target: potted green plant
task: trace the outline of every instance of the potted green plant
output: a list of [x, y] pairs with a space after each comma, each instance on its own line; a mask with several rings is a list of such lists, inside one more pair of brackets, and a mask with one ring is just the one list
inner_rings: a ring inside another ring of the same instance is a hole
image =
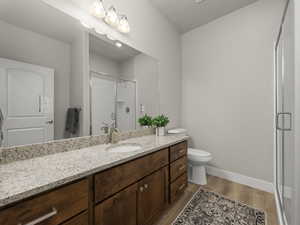
[[160, 115], [156, 117], [152, 120], [152, 125], [156, 127], [156, 132], [157, 136], [164, 136], [165, 134], [165, 128], [169, 122], [170, 122], [168, 117], [162, 114], [163, 115]]
[[140, 118], [139, 119], [138, 121], [140, 125], [144, 128], [150, 128], [152, 125], [152, 117], [146, 114]]

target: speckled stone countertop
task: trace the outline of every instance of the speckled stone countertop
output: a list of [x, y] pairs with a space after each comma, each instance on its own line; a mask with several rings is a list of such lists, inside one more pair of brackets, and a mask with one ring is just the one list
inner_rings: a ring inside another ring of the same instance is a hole
[[62, 185], [95, 173], [131, 160], [148, 154], [156, 151], [160, 149], [180, 142], [188, 139], [188, 136], [180, 134], [181, 135], [171, 135], [160, 137], [154, 135], [150, 135], [141, 137], [128, 139], [118, 143], [136, 143], [141, 145], [142, 149], [134, 152], [118, 153], [109, 152], [109, 151], [105, 149], [111, 145], [99, 145], [78, 150], [69, 151], [26, 160], [13, 162], [8, 164], [0, 165], [0, 207], [10, 204]]

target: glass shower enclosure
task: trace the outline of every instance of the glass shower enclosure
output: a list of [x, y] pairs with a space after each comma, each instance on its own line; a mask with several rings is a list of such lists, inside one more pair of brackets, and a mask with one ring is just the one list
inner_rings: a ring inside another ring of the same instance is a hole
[[120, 131], [127, 131], [136, 129], [136, 109], [137, 111], [136, 102], [136, 81], [123, 79], [118, 77], [115, 77], [91, 71], [90, 76], [90, 135], [96, 135], [103, 134], [107, 132], [103, 128], [113, 123]]
[[293, 201], [294, 179], [294, 132], [293, 128], [294, 102], [295, 101], [294, 94], [294, 34], [293, 13], [292, 2], [287, 0], [287, 3], [275, 47], [275, 125], [276, 155], [275, 164], [275, 179], [277, 204], [279, 208], [281, 221], [286, 225], [292, 224]]

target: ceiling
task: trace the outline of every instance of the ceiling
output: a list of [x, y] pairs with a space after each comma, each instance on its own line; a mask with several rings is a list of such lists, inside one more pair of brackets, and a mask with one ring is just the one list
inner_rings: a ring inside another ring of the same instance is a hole
[[208, 23], [216, 19], [236, 10], [253, 3], [258, 0], [205, 0], [200, 3], [196, 3], [195, 0], [150, 0], [156, 8], [158, 8], [177, 28], [180, 33], [184, 33], [189, 31], [200, 26]]
[[93, 35], [91, 33], [89, 38], [90, 40], [90, 51], [103, 56], [108, 57], [108, 58], [118, 62], [121, 62], [139, 54], [140, 54], [140, 52], [124, 44], [123, 43], [121, 48], [119, 48], [115, 45], [114, 41], [110, 41], [106, 39], [105, 40], [105, 41], [100, 38], [101, 37], [96, 37]]

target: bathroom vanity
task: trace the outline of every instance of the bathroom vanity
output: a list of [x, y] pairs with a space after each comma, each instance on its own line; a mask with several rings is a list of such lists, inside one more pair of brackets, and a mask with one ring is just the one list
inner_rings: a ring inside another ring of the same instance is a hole
[[[176, 136], [156, 137], [152, 135], [133, 139], [137, 142], [143, 142], [141, 151], [133, 153], [115, 153], [103, 152], [107, 146], [95, 146], [89, 149], [83, 149], [22, 161], [0, 166], [0, 171], [8, 170], [9, 167], [17, 169], [17, 163], [29, 164], [28, 168], [34, 169], [35, 165], [45, 161], [51, 166], [51, 161], [58, 157], [63, 158], [69, 158], [78, 154], [83, 159], [74, 158], [71, 165], [58, 165], [53, 171], [49, 171], [49, 176], [60, 176], [61, 180], [53, 179], [54, 183], [45, 184], [44, 191], [40, 193], [40, 188], [26, 187], [19, 187], [16, 195], [5, 196], [3, 185], [0, 190], [0, 225], [7, 225], [60, 225], [149, 225], [154, 223], [160, 216], [165, 208], [174, 202], [183, 192], [187, 186], [187, 136]], [[60, 175], [56, 173], [66, 173], [66, 168], [76, 168], [77, 165], [79, 171], [74, 170], [67, 175]], [[99, 166], [95, 167], [97, 160], [94, 154], [103, 157]], [[20, 182], [18, 173], [25, 176], [26, 172], [15, 171], [16, 177], [16, 182]], [[90, 166], [88, 170], [81, 168], [84, 160]], [[42, 172], [38, 172], [35, 178], [41, 179]], [[46, 169], [43, 175], [47, 176]], [[32, 181], [35, 179], [31, 176]]]

